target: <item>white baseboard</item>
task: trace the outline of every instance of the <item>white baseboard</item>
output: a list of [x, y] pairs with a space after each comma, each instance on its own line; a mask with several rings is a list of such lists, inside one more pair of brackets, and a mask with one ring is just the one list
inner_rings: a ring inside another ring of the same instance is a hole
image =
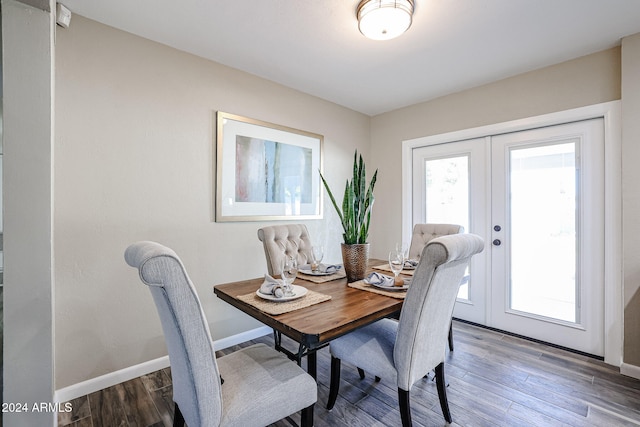
[[[54, 398], [54, 402], [58, 403], [62, 403], [115, 385], [165, 368], [169, 366], [169, 356], [165, 356], [145, 362], [78, 383], [55, 391]], [[221, 350], [271, 333], [272, 329], [266, 326], [263, 326], [252, 330], [214, 341], [214, 349]]]
[[620, 373], [622, 374], [633, 378], [640, 379], [640, 367], [638, 366], [633, 365], [624, 363], [622, 363], [620, 367]]
[[146, 374], [165, 368], [169, 366], [169, 359], [167, 355], [156, 359], [132, 366], [75, 384], [55, 391], [54, 400], [57, 403], [62, 403], [115, 385]]
[[214, 341], [214, 348], [216, 351], [225, 349], [230, 347], [236, 345], [270, 334], [273, 330], [267, 326], [263, 326], [258, 328], [238, 334], [225, 338]]

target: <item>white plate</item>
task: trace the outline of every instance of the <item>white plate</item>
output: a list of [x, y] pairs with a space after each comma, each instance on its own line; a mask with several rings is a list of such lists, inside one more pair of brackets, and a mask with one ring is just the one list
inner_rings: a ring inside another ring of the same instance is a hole
[[340, 270], [336, 270], [335, 272], [327, 272], [315, 271], [315, 272], [309, 269], [310, 270], [303, 269], [299, 269], [298, 272], [302, 274], [314, 276], [325, 276], [333, 274]]
[[386, 286], [375, 284], [370, 284], [370, 285], [375, 287], [381, 289], [392, 292], [399, 291], [404, 291], [408, 289], [410, 285], [396, 286]]
[[410, 285], [410, 279], [405, 279], [404, 281], [404, 285], [402, 286], [385, 286], [380, 284], [368, 283], [365, 279], [365, 283], [366, 283], [377, 288], [393, 292], [396, 291], [404, 291], [408, 289]]
[[302, 297], [307, 294], [308, 290], [305, 287], [297, 285], [292, 285], [293, 289], [293, 295], [289, 296], [285, 296], [280, 298], [278, 298], [273, 295], [269, 295], [261, 293], [259, 288], [256, 292], [256, 295], [263, 299], [272, 301], [277, 302], [284, 302], [297, 299]]

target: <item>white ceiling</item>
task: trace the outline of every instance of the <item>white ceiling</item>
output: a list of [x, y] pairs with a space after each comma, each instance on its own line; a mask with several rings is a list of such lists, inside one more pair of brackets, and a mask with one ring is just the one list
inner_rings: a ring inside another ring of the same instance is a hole
[[365, 38], [358, 32], [355, 12], [358, 0], [60, 0], [74, 13], [205, 58], [233, 67], [369, 115], [375, 115], [609, 48], [619, 45], [622, 37], [640, 32], [640, 0], [417, 0], [413, 24], [407, 33], [391, 41], [373, 41]]

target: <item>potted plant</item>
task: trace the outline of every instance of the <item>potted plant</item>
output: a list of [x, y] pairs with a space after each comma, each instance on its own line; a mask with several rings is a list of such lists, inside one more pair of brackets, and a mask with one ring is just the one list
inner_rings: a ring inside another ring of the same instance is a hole
[[369, 249], [368, 236], [371, 212], [374, 201], [373, 192], [377, 176], [377, 169], [369, 184], [366, 183], [366, 175], [365, 164], [361, 155], [359, 157], [356, 149], [354, 156], [353, 169], [353, 177], [351, 181], [347, 179], [341, 208], [337, 203], [324, 177], [320, 174], [323, 184], [340, 219], [344, 231], [343, 236], [344, 242], [341, 246], [344, 267], [349, 282], [360, 280], [365, 277], [369, 255]]

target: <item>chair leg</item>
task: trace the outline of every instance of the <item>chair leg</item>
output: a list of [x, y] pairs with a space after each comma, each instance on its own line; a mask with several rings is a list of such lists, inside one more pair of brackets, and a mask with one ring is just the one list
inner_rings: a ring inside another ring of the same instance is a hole
[[183, 416], [177, 404], [177, 403], [174, 402], [174, 414], [173, 427], [185, 427], [185, 421]]
[[314, 404], [312, 404], [312, 405], [308, 407], [303, 409], [301, 413], [301, 427], [313, 427], [314, 419]]
[[331, 363], [330, 389], [327, 405], [327, 410], [331, 410], [336, 402], [339, 388], [340, 378], [341, 360], [332, 356]]
[[412, 425], [410, 406], [410, 395], [409, 391], [401, 390], [403, 389], [398, 388], [398, 397], [401, 417], [402, 427], [411, 427]]
[[448, 404], [446, 393], [446, 386], [444, 372], [444, 362], [435, 367], [435, 376], [437, 389], [441, 408], [445, 419], [448, 423], [452, 423], [452, 419]]
[[454, 350], [453, 337], [452, 327], [452, 323], [451, 321], [448, 337], [448, 342], [450, 351], [452, 351]]
[[[363, 369], [359, 368], [357, 368], [359, 375], [360, 379], [363, 380], [365, 379], [365, 373]], [[380, 382], [381, 378], [377, 376], [375, 376], [375, 382]]]

